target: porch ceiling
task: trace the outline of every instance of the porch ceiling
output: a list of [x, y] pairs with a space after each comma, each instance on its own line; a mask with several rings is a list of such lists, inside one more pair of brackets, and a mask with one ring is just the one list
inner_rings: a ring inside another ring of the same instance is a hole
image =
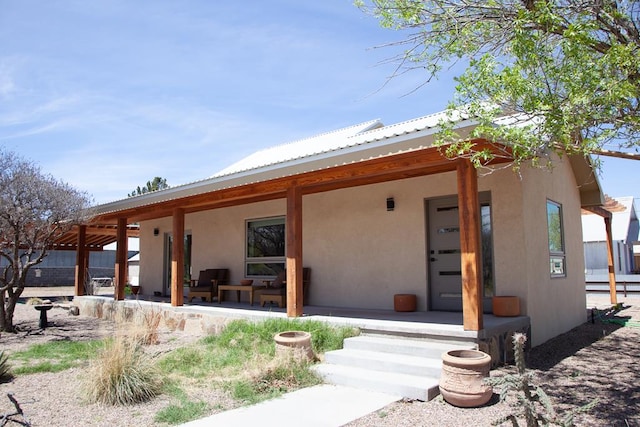
[[[95, 224], [87, 226], [86, 233], [86, 243], [85, 248], [92, 251], [99, 251], [103, 250], [105, 246], [116, 242], [117, 228], [115, 225], [105, 224], [107, 225]], [[76, 226], [66, 233], [57, 240], [50, 249], [57, 250], [77, 250], [78, 246], [78, 231]], [[139, 226], [136, 224], [131, 224], [127, 226], [127, 237], [139, 237]]]

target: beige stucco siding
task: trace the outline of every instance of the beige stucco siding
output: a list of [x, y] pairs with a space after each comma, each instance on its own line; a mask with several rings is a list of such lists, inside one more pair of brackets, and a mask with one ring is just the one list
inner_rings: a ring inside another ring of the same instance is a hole
[[[303, 265], [312, 268], [309, 304], [316, 305], [378, 309], [393, 309], [393, 295], [397, 293], [415, 293], [418, 298], [418, 310], [428, 310], [428, 274], [425, 199], [454, 195], [458, 192], [454, 172], [303, 196]], [[518, 295], [522, 300], [523, 312], [532, 317], [532, 333], [534, 346], [584, 321], [585, 305], [580, 219], [580, 202], [569, 164], [562, 162], [551, 172], [544, 170], [524, 170], [522, 180], [507, 168], [479, 178], [479, 190], [491, 192], [496, 293], [500, 295]], [[285, 199], [190, 214], [185, 217], [185, 229], [192, 234], [192, 263], [194, 276], [200, 269], [225, 267], [231, 269], [231, 282], [244, 278], [245, 220], [286, 215]], [[171, 230], [171, 218], [141, 223], [141, 262], [140, 281], [145, 293], [163, 290], [163, 235]], [[550, 279], [546, 211], [547, 198], [562, 204], [564, 216], [567, 278]], [[395, 199], [395, 211], [387, 212], [385, 203], [388, 196]], [[153, 228], [159, 228], [160, 236], [153, 236]]]
[[[575, 180], [567, 161], [559, 160], [552, 171], [538, 170], [526, 170], [523, 182], [523, 190], [527, 197], [523, 199], [526, 224], [530, 229], [527, 233], [527, 258], [530, 262], [527, 271], [527, 313], [532, 319], [532, 341], [535, 346], [586, 321], [586, 304], [582, 234], [580, 218], [580, 201]], [[558, 278], [551, 278], [549, 272], [549, 258], [546, 207], [547, 198], [561, 204], [562, 209], [566, 263], [566, 277]]]

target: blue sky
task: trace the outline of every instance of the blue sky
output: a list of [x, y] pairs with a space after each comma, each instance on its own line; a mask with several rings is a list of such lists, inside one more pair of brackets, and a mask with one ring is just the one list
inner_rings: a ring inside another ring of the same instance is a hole
[[[383, 62], [401, 51], [397, 48], [374, 48], [403, 39], [403, 34], [380, 28], [377, 21], [354, 7], [351, 0], [302, 1], [285, 0], [229, 2], [188, 0], [87, 1], [83, 0], [7, 0], [0, 3], [0, 145], [40, 164], [42, 170], [92, 195], [97, 204], [119, 199], [155, 176], [165, 177], [171, 186], [202, 179], [259, 149], [377, 118], [389, 124], [441, 111], [452, 96], [452, 72], [414, 92], [425, 76], [418, 71], [386, 82], [395, 66]], [[606, 158], [601, 184], [611, 196], [640, 196], [637, 174], [639, 162]]]

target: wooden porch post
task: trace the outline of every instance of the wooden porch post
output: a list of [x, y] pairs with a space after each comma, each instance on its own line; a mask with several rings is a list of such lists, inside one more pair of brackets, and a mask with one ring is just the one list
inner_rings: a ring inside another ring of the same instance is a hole
[[116, 282], [115, 286], [114, 299], [119, 300], [124, 300], [125, 296], [125, 286], [127, 279], [127, 259], [128, 249], [127, 226], [127, 218], [118, 218], [117, 223], [117, 231], [116, 238], [117, 240], [116, 255], [115, 276]]
[[173, 212], [173, 236], [172, 249], [171, 272], [171, 306], [182, 306], [184, 302], [184, 289], [183, 285], [184, 269], [184, 243], [185, 221], [185, 211], [181, 208], [176, 208]]
[[303, 278], [302, 255], [302, 194], [300, 188], [294, 185], [287, 190], [286, 236], [287, 246], [286, 262], [287, 276], [287, 317], [300, 317], [303, 313], [303, 286], [302, 282]]
[[469, 160], [459, 160], [457, 167], [458, 197], [461, 253], [461, 265], [463, 320], [464, 330], [478, 331], [483, 329], [482, 298], [482, 285], [480, 255], [480, 218], [477, 181], [477, 172]]
[[616, 283], [615, 270], [613, 248], [612, 229], [612, 225], [611, 220], [613, 216], [609, 215], [604, 217], [605, 226], [606, 232], [607, 243], [608, 263], [608, 272], [610, 291], [610, 301], [613, 305], [617, 304], [617, 296]]
[[86, 259], [87, 251], [85, 247], [86, 245], [86, 225], [80, 225], [78, 230], [76, 255], [75, 276], [75, 296], [81, 296], [85, 294], [84, 289], [86, 273]]

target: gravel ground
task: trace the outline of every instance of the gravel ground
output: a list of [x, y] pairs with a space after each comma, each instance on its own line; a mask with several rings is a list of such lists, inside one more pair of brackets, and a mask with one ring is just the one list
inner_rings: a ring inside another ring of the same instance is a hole
[[[640, 328], [595, 322], [586, 324], [531, 350], [528, 356], [528, 365], [535, 375], [536, 381], [551, 397], [559, 413], [598, 398], [598, 404], [590, 413], [579, 415], [574, 422], [579, 426], [603, 426], [640, 427], [640, 371], [637, 367], [640, 338]], [[15, 410], [5, 394], [13, 392], [33, 426], [155, 426], [153, 418], [159, 410], [176, 401], [164, 395], [148, 403], [124, 407], [103, 406], [89, 403], [83, 398], [80, 386], [86, 374], [86, 366], [81, 366], [64, 372], [20, 376], [8, 383], [0, 384], [0, 415]], [[485, 407], [469, 409], [457, 408], [437, 399], [430, 402], [404, 401], [395, 403], [348, 424], [348, 427], [380, 426], [488, 426], [494, 420], [511, 412], [510, 406], [495, 395]], [[20, 329], [19, 334], [0, 334], [0, 349], [11, 352], [23, 349], [33, 344], [55, 340], [83, 340], [103, 337], [114, 333], [114, 325], [110, 322], [83, 316], [70, 316], [62, 307], [49, 310], [49, 320], [52, 325], [44, 330], [38, 329], [38, 313], [30, 306], [19, 304], [16, 313], [16, 323]], [[159, 345], [150, 347], [152, 352], [161, 353], [196, 340], [199, 336], [162, 330]], [[206, 391], [201, 388], [195, 388], [189, 392], [197, 393], [198, 398], [212, 403], [212, 413], [233, 408], [238, 404], [220, 391]], [[626, 300], [625, 309], [614, 314], [617, 319], [632, 318], [640, 322], [640, 298]], [[514, 371], [512, 366], [491, 371], [494, 376]], [[589, 306], [606, 306], [606, 300], [591, 302]]]

